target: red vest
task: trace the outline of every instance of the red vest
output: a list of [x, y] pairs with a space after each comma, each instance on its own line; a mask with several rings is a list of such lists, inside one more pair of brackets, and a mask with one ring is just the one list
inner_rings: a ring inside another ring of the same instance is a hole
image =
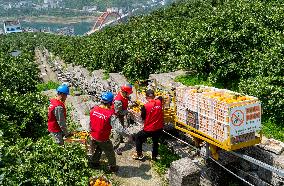
[[[128, 106], [128, 99], [122, 96], [121, 93], [122, 92], [119, 92], [114, 99], [113, 103], [115, 101], [121, 101], [122, 103], [122, 108], [123, 110], [127, 110]], [[112, 107], [114, 108], [114, 104]]]
[[109, 109], [98, 107], [100, 106], [95, 106], [90, 112], [90, 133], [93, 139], [94, 138], [96, 140], [101, 141], [101, 142], [109, 140], [110, 135], [112, 127], [111, 128], [110, 119], [113, 114], [114, 114], [114, 110], [113, 109]]
[[55, 107], [60, 106], [62, 106], [64, 110], [64, 116], [66, 121], [66, 111], [65, 104], [61, 101], [57, 99], [53, 98], [54, 99], [50, 99], [50, 105], [48, 109], [48, 131], [51, 132], [62, 132], [61, 128], [60, 127], [57, 122], [55, 115], [53, 111], [54, 111]]
[[156, 131], [162, 129], [164, 124], [162, 123], [164, 123], [163, 119], [163, 115], [162, 104], [160, 100], [150, 100], [149, 102], [144, 105], [144, 106], [146, 110], [146, 117], [144, 123], [144, 131]]

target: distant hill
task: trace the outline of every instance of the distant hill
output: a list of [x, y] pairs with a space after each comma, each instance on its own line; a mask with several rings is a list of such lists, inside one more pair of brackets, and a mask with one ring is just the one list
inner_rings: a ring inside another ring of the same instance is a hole
[[[125, 10], [133, 9], [145, 5], [161, 1], [163, 0], [26, 0], [22, 1], [14, 0], [0, 0], [0, 17], [7, 17], [30, 16], [36, 16], [43, 15], [63, 17], [86, 16], [94, 15], [98, 11], [105, 11], [107, 8], [114, 7]], [[169, 1], [165, 0], [163, 1]]]

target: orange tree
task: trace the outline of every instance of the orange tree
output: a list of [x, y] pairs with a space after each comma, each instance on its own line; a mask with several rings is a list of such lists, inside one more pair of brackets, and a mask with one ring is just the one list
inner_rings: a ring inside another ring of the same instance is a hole
[[[265, 120], [282, 123], [284, 118], [283, 85], [283, 27], [284, 9], [283, 2], [278, 1], [246, 0], [238, 0], [227, 1], [213, 7], [211, 1], [182, 1], [167, 8], [156, 11], [146, 16], [134, 17], [128, 23], [115, 26], [93, 34], [91, 36], [73, 37], [37, 34], [36, 40], [32, 35], [25, 36], [38, 45], [44, 46], [67, 62], [85, 66], [91, 70], [102, 68], [109, 72], [116, 72], [120, 71], [131, 80], [147, 79], [150, 73], [166, 72], [178, 69], [188, 70], [197, 76], [203, 77], [212, 84], [220, 84], [226, 88], [242, 92], [259, 97], [263, 104]], [[280, 124], [282, 132], [283, 125]]]
[[[67, 144], [63, 147], [58, 145], [53, 142], [47, 132], [47, 127], [46, 123], [47, 115], [47, 98], [43, 97], [37, 89], [37, 84], [39, 83], [38, 70], [34, 58], [34, 48], [36, 39], [32, 36], [30, 37], [12, 35], [14, 36], [0, 36], [0, 98], [0, 185], [84, 185], [88, 185], [88, 180], [90, 176], [95, 176], [99, 173], [89, 168], [88, 164], [88, 160], [85, 154], [85, 149], [79, 144]], [[10, 54], [15, 48], [23, 52], [18, 56], [13, 58]]]
[[282, 3], [278, 1], [271, 2], [258, 0], [250, 1], [243, 0], [239, 1], [233, 1], [225, 2], [218, 6], [212, 7], [211, 1], [186, 1], [174, 4], [168, 8], [159, 10], [147, 16], [133, 18], [128, 23], [113, 27], [86, 37], [77, 37], [51, 36], [43, 37], [43, 44], [60, 56], [67, 62], [82, 65], [92, 70], [102, 68], [109, 72], [122, 71], [126, 77], [133, 80], [142, 79], [147, 79], [150, 73], [166, 72], [178, 69], [186, 69], [199, 76], [205, 77], [211, 82], [221, 84], [226, 88], [244, 92], [258, 97], [262, 100], [266, 117], [278, 121], [283, 121], [283, 79], [283, 37], [281, 33], [283, 29], [284, 7]]

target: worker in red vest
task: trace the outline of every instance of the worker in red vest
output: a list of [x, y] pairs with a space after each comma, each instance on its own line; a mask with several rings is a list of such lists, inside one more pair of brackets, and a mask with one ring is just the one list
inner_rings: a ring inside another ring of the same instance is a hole
[[65, 101], [67, 97], [68, 94], [69, 96], [69, 90], [68, 86], [64, 84], [65, 85], [60, 85], [57, 89], [57, 97], [55, 98], [50, 99], [50, 105], [48, 109], [48, 130], [51, 134], [55, 140], [56, 144], [62, 145], [64, 144], [63, 137], [63, 136], [68, 137], [70, 134], [67, 129], [66, 120], [66, 112]]
[[[128, 135], [126, 131], [125, 116], [129, 113], [127, 109], [128, 109], [129, 102], [130, 100], [130, 95], [134, 92], [132, 91], [132, 87], [130, 84], [126, 84], [122, 86], [121, 85], [121, 89], [118, 93], [114, 99], [113, 103], [113, 107], [115, 111], [115, 114], [117, 118], [115, 124], [115, 125], [112, 131], [113, 140], [115, 152], [119, 155], [122, 155], [121, 149], [119, 147], [120, 144], [123, 139], [123, 136], [128, 137], [130, 136]], [[123, 131], [125, 132], [118, 132], [117, 128], [121, 127], [119, 126], [123, 126], [125, 130]]]
[[146, 93], [146, 98], [148, 102], [143, 106], [141, 108], [141, 116], [144, 122], [144, 125], [143, 130], [137, 133], [135, 143], [136, 141], [136, 151], [132, 156], [132, 158], [137, 160], [142, 160], [144, 157], [142, 151], [142, 144], [146, 141], [148, 137], [152, 138], [153, 145], [152, 156], [152, 160], [156, 161], [157, 160], [159, 144], [158, 144], [160, 136], [162, 132], [164, 124], [163, 117], [162, 101], [162, 97], [157, 97], [159, 98], [155, 99], [155, 95], [153, 90], [147, 90]]
[[113, 123], [116, 118], [114, 115], [114, 109], [111, 107], [114, 95], [110, 92], [104, 92], [101, 96], [101, 104], [102, 105], [93, 107], [90, 112], [90, 132], [92, 143], [91, 141], [92, 146], [95, 150], [94, 154], [92, 156], [91, 160], [91, 164], [94, 168], [99, 166], [99, 162], [102, 152], [104, 152], [108, 160], [109, 167], [108, 165], [108, 167], [111, 172], [115, 172], [118, 170], [118, 166], [116, 164], [116, 159], [114, 150], [112, 142], [110, 141], [110, 137], [112, 126]]

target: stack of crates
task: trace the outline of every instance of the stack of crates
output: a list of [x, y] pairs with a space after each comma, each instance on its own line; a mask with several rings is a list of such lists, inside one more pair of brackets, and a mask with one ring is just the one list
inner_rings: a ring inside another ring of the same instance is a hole
[[192, 111], [188, 110], [187, 115], [187, 124], [196, 129], [199, 129], [198, 114], [197, 112]]
[[186, 107], [185, 106], [183, 101], [186, 89], [186, 86], [180, 86], [182, 87], [177, 87], [176, 90], [176, 119], [181, 122], [186, 123], [187, 115]]
[[198, 126], [199, 126], [198, 130], [206, 134], [211, 136], [212, 123], [212, 119], [206, 116], [199, 114], [198, 115]]
[[[232, 134], [233, 130], [243, 130], [244, 123], [245, 119], [245, 114], [246, 112], [242, 112], [243, 109], [249, 108], [254, 104], [259, 105], [258, 107], [260, 108], [260, 103], [257, 98], [249, 96], [242, 96], [246, 100], [239, 100], [233, 99], [237, 93], [230, 91], [222, 89], [218, 89], [214, 91], [202, 94], [199, 100], [199, 108], [200, 114], [210, 120], [211, 128], [210, 133], [206, 133], [215, 139], [221, 141], [225, 141], [232, 135], [232, 141], [238, 142], [237, 141], [241, 142], [255, 138], [255, 130], [252, 135], [251, 132], [244, 134], [240, 133], [240, 135], [236, 134]], [[234, 112], [238, 112], [242, 113], [242, 120], [236, 116], [237, 123], [239, 122], [241, 126], [236, 125], [236, 126], [232, 125], [234, 121], [230, 118], [234, 118]]]
[[187, 109], [184, 101], [187, 89], [187, 87], [185, 86], [181, 86], [176, 89], [176, 116], [178, 121], [185, 123], [187, 123]]
[[[254, 139], [256, 131], [260, 129], [260, 119], [261, 115], [260, 108], [260, 103], [257, 98], [249, 96], [243, 96], [235, 92], [224, 89], [218, 89], [213, 87], [197, 86], [191, 87], [183, 87], [177, 88], [176, 94], [177, 100], [177, 120], [185, 124], [193, 127], [219, 141], [224, 141], [231, 137], [232, 143], [237, 143]], [[251, 128], [247, 126], [251, 124]]]
[[185, 123], [187, 123], [187, 119], [188, 115], [187, 108], [183, 105], [177, 105], [177, 110], [176, 114], [178, 121]]
[[218, 106], [218, 100], [208, 97], [211, 95], [215, 93], [216, 89], [214, 91], [210, 92], [205, 92], [199, 95], [198, 110], [198, 112], [200, 116], [199, 122], [200, 128], [201, 131], [217, 140], [223, 141], [225, 140], [225, 136], [228, 135], [227, 127], [225, 126], [224, 117], [226, 117], [226, 115], [224, 116], [220, 114], [219, 116], [218, 112], [222, 113], [223, 110], [219, 110], [217, 104]]
[[197, 94], [198, 95], [196, 91], [194, 90], [197, 90], [192, 88], [192, 87], [188, 87], [190, 88], [187, 88], [185, 92], [183, 101], [186, 107], [190, 110], [194, 112], [198, 112], [198, 98]]
[[187, 89], [187, 87], [185, 86], [179, 86], [181, 87], [177, 87], [176, 90], [176, 105], [181, 105], [183, 104], [184, 96], [185, 98], [185, 93]]
[[[199, 126], [199, 121], [201, 118], [203, 122], [204, 121], [199, 114], [199, 101], [200, 95], [203, 91], [205, 92], [209, 92], [213, 90], [213, 87], [201, 86], [195, 87], [197, 86], [191, 86], [189, 87], [183, 86], [176, 88], [176, 95], [177, 115], [177, 119], [178, 121], [186, 124], [197, 129], [203, 130], [206, 131], [210, 130], [208, 127], [204, 126]], [[199, 93], [197, 89], [197, 88], [199, 88]]]

